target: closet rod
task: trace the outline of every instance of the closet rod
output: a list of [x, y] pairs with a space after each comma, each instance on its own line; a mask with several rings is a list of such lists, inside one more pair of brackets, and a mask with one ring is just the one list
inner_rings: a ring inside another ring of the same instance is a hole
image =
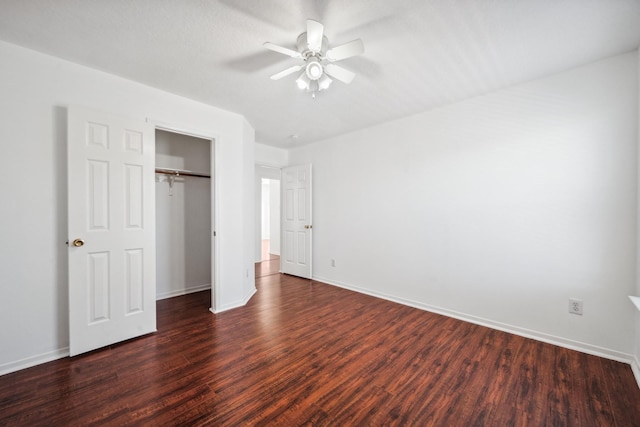
[[206, 174], [198, 173], [186, 170], [177, 169], [155, 168], [155, 172], [169, 175], [178, 176], [190, 176], [195, 177], [210, 178], [210, 175]]

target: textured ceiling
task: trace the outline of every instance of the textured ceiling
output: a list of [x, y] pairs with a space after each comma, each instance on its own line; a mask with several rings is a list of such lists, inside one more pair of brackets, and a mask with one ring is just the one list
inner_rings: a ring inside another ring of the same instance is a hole
[[[184, 0], [0, 0], [0, 39], [96, 68], [244, 115], [255, 128], [257, 142], [288, 148], [413, 114], [524, 81], [535, 79], [637, 48], [640, 43], [640, 0], [255, 0]], [[365, 43], [365, 54], [339, 63], [358, 74], [350, 86], [337, 82], [315, 99], [297, 89], [294, 75], [273, 82], [269, 76], [299, 62], [261, 47], [264, 41], [294, 48], [297, 36], [304, 31], [307, 18], [321, 21], [332, 47], [360, 37]]]

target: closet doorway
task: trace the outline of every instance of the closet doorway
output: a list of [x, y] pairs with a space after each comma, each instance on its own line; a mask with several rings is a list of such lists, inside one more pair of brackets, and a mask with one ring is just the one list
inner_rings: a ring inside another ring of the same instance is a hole
[[211, 307], [215, 307], [214, 301], [215, 293], [213, 288], [215, 263], [214, 262], [214, 199], [214, 140], [164, 129], [155, 129], [156, 151], [155, 165], [156, 219], [156, 299], [162, 299], [207, 290], [212, 290]]

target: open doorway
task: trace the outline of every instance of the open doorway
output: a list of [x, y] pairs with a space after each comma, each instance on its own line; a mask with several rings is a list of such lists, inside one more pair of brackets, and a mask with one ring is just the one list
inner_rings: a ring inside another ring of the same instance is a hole
[[256, 265], [256, 277], [264, 276], [279, 273], [280, 269], [280, 180], [275, 179], [261, 178], [261, 197], [260, 256], [260, 261]]
[[256, 267], [255, 273], [257, 277], [280, 273], [280, 255], [281, 235], [280, 212], [281, 208], [280, 195], [280, 169], [275, 167], [256, 165], [256, 253], [255, 257]]
[[261, 178], [261, 185], [261, 261], [270, 261], [275, 259], [279, 259], [280, 253], [280, 180]]

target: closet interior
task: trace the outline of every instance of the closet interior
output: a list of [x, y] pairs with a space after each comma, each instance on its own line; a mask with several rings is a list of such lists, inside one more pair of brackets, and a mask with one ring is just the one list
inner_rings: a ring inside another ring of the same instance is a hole
[[156, 188], [156, 292], [157, 300], [194, 292], [211, 289], [212, 279], [212, 213], [211, 140], [204, 139], [157, 129], [156, 134]]

